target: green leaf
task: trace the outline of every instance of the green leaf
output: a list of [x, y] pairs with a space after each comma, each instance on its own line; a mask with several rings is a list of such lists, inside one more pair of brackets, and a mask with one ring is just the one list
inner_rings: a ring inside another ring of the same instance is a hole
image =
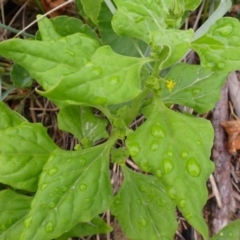
[[15, 86], [19, 88], [23, 88], [31, 86], [33, 80], [27, 71], [19, 65], [17, 64], [13, 64], [13, 66], [11, 70], [11, 80]]
[[207, 199], [206, 181], [213, 170], [213, 163], [208, 160], [210, 156], [213, 139], [213, 130], [210, 122], [204, 119], [186, 116], [182, 114], [173, 111], [167, 108], [163, 105], [158, 97], [154, 97], [152, 104], [145, 108], [143, 112], [147, 119], [135, 132], [130, 133], [127, 139], [126, 144], [130, 154], [134, 160], [144, 172], [150, 172], [159, 177], [166, 187], [168, 196], [176, 203], [179, 209], [190, 224], [199, 231], [206, 240], [208, 237], [208, 228], [202, 217], [202, 209]]
[[114, 52], [123, 55], [136, 57], [140, 57], [140, 55], [137, 49], [137, 47], [144, 53], [147, 47], [146, 43], [137, 39], [132, 39], [128, 37], [121, 37], [119, 36], [113, 31], [111, 23], [113, 16], [104, 2], [103, 1], [100, 13], [98, 19], [98, 25], [101, 37], [102, 40], [104, 45], [110, 45]]
[[113, 52], [109, 46], [105, 46], [98, 49], [89, 62], [81, 69], [77, 72], [62, 78], [58, 84], [51, 90], [46, 92], [42, 92], [41, 94], [54, 101], [60, 101], [68, 103], [81, 104], [83, 103], [92, 106], [115, 104], [125, 102], [134, 98], [141, 92], [141, 79], [140, 74], [143, 64], [151, 60], [148, 59], [144, 59], [122, 56]]
[[82, 138], [87, 139], [90, 143], [90, 145], [93, 145], [93, 143], [103, 138], [107, 138], [108, 134], [106, 130], [107, 124], [107, 123], [106, 119], [95, 116], [92, 111], [92, 108], [87, 107], [83, 107], [72, 105], [70, 105], [62, 109], [61, 108], [58, 117], [58, 125], [61, 130], [69, 132], [76, 136], [81, 142]]
[[89, 222], [83, 223], [78, 223], [76, 226], [66, 233], [65, 233], [60, 237], [55, 239], [58, 240], [66, 240], [70, 238], [68, 237], [73, 237], [73, 236], [77, 237], [92, 236], [90, 235], [101, 234], [105, 234], [111, 231], [112, 231], [112, 227], [111, 227], [105, 223], [106, 222], [99, 217], [97, 217], [95, 218]]
[[213, 236], [210, 240], [235, 240], [240, 239], [240, 228], [239, 230], [240, 223], [240, 219], [239, 219], [230, 223], [226, 226], [217, 234]]
[[114, 0], [118, 8], [116, 12], [113, 17], [112, 25], [114, 30], [118, 35], [123, 36], [128, 36], [137, 38], [149, 43], [149, 36], [150, 32], [159, 30], [163, 28], [174, 27], [178, 28], [180, 24], [182, 15], [184, 14], [184, 6], [181, 2], [180, 6], [177, 0], [167, 0], [169, 1], [161, 0], [134, 0], [130, 1], [118, 0]]
[[28, 213], [30, 209], [30, 205], [32, 200], [32, 197], [19, 194], [9, 189], [7, 190], [0, 191], [0, 203], [1, 201], [0, 208], [0, 238], [1, 240], [14, 239], [18, 239], [22, 232], [24, 227], [23, 224], [23, 220]]
[[32, 77], [36, 79], [41, 84], [45, 90], [51, 88], [57, 84], [62, 76], [76, 72], [89, 61], [93, 54], [99, 46], [98, 42], [85, 35], [80, 33], [77, 33], [66, 37], [62, 37], [56, 40], [48, 41], [38, 41], [15, 39], [11, 39], [0, 43], [0, 54], [5, 57], [13, 60], [28, 71]]
[[171, 92], [164, 86], [161, 97], [164, 103], [169, 104], [179, 104], [185, 106], [191, 107], [196, 111], [200, 113], [206, 112], [212, 109], [220, 97], [220, 91], [222, 87], [226, 80], [228, 73], [218, 72], [214, 72], [206, 68], [202, 67], [198, 65], [191, 65], [183, 63], [175, 65], [165, 77], [166, 80], [173, 80], [175, 85]]
[[98, 20], [98, 16], [101, 8], [101, 4], [103, 0], [96, 0], [92, 1], [86, 0], [81, 0], [81, 4], [82, 2], [83, 9], [87, 16], [89, 16], [93, 23], [95, 23], [97, 26]]
[[202, 1], [203, 0], [193, 0], [195, 1], [191, 0], [184, 0], [185, 4], [185, 9], [188, 10], [194, 10], [199, 6]]
[[[158, 57], [161, 61], [162, 59], [161, 68], [166, 68], [172, 65], [177, 61], [181, 59], [189, 48], [194, 35], [194, 33], [192, 29], [186, 30], [186, 31], [175, 29], [161, 29], [157, 31], [155, 31], [150, 33], [150, 45], [152, 48], [154, 53], [156, 53], [160, 55]], [[171, 41], [168, 40], [171, 39]]]
[[198, 54], [201, 60], [201, 65], [208, 68], [212, 69], [214, 71], [229, 71], [238, 70], [240, 67], [240, 63], [239, 56], [238, 52], [240, 51], [240, 34], [239, 30], [240, 28], [240, 24], [238, 20], [233, 18], [228, 17], [224, 17], [219, 20], [213, 25], [210, 28], [207, 33], [192, 43], [192, 47]]
[[115, 215], [126, 235], [132, 240], [144, 240], [148, 239], [155, 240], [161, 239], [164, 240], [173, 239], [177, 226], [175, 214], [175, 204], [167, 197], [165, 188], [161, 182], [156, 177], [137, 173], [130, 170], [126, 167], [122, 168], [124, 175], [124, 181], [119, 192], [118, 192], [111, 207], [112, 214]]
[[0, 101], [0, 120], [1, 118], [0, 125], [0, 130], [3, 130], [12, 127], [17, 126], [24, 122], [27, 122], [27, 120], [21, 116], [21, 115], [16, 112], [15, 112], [8, 107], [7, 106], [7, 105]]
[[64, 16], [60, 16], [52, 19], [51, 20], [52, 23], [56, 32], [61, 36], [63, 37], [77, 33], [81, 33], [87, 35], [93, 39], [97, 40], [95, 41], [100, 41], [95, 31], [87, 25], [82, 22], [82, 21], [78, 19], [73, 17]]
[[20, 189], [31, 191], [36, 191], [40, 173], [42, 172], [42, 169], [52, 151], [54, 151], [57, 147], [46, 133], [46, 129], [40, 124], [35, 124], [27, 123], [23, 122], [22, 124], [12, 127], [0, 131], [0, 166], [1, 164], [0, 173], [0, 182], [7, 184], [15, 188]]
[[24, 223], [26, 228], [24, 233], [23, 240], [28, 239], [36, 240], [43, 239], [52, 239], [60, 236], [65, 232], [70, 230], [79, 222], [86, 222], [91, 221], [96, 215], [105, 211], [109, 208], [112, 196], [112, 190], [110, 180], [108, 167], [109, 161], [109, 153], [111, 146], [108, 142], [102, 145], [77, 151], [68, 151], [58, 150], [53, 153], [44, 167], [39, 183], [39, 187], [31, 206], [31, 210]]

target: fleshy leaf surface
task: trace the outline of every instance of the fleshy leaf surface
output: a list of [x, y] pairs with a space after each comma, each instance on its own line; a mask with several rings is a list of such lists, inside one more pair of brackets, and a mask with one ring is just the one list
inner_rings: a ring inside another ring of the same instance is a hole
[[8, 107], [5, 103], [1, 102], [0, 103], [0, 120], [1, 118], [0, 125], [0, 130], [3, 130], [12, 127], [17, 126], [24, 122], [27, 122], [27, 120], [21, 116], [21, 115], [16, 112], [15, 112]]
[[95, 116], [92, 111], [92, 108], [80, 106], [70, 105], [66, 107], [61, 109], [58, 115], [58, 125], [61, 130], [69, 132], [76, 136], [81, 142], [84, 139], [88, 141], [89, 141], [90, 146], [91, 145], [98, 140], [109, 137], [108, 136], [108, 134], [106, 130], [107, 124], [107, 123], [106, 119], [99, 117]]
[[1, 164], [0, 173], [0, 182], [7, 184], [15, 188], [20, 189], [31, 191], [36, 191], [39, 178], [41, 172], [43, 167], [47, 161], [48, 157], [54, 150], [58, 148], [47, 134], [46, 129], [40, 124], [35, 124], [27, 123], [23, 122], [23, 123], [14, 127], [9, 128], [0, 131], [0, 166]]
[[160, 180], [153, 176], [141, 174], [132, 171], [126, 167], [123, 167], [124, 177], [124, 181], [119, 191], [115, 197], [111, 208], [112, 214], [115, 215], [126, 235], [132, 240], [144, 240], [148, 239], [155, 240], [161, 239], [164, 240], [173, 239], [177, 226], [175, 214], [175, 203], [167, 197], [165, 188]]
[[113, 18], [112, 23], [113, 28], [116, 33], [121, 36], [128, 36], [137, 38], [147, 42], [149, 41], [149, 33], [152, 31], [157, 31], [163, 28], [170, 28], [168, 27], [178, 28], [180, 24], [181, 19], [185, 9], [184, 4], [181, 0], [137, 0], [128, 1], [120, 0], [114, 0], [118, 8]]
[[95, 218], [89, 222], [83, 223], [79, 223], [73, 228], [68, 232], [64, 234], [60, 237], [55, 240], [67, 240], [71, 237], [80, 237], [89, 236], [97, 234], [105, 234], [111, 231], [112, 231], [112, 227], [106, 224], [106, 222], [99, 217], [97, 217]]
[[226, 226], [218, 233], [211, 238], [210, 240], [231, 240], [240, 239], [240, 227], [239, 229], [240, 223], [240, 219], [239, 219], [230, 223]]
[[143, 64], [151, 60], [138, 58], [124, 56], [114, 53], [109, 46], [103, 46], [96, 51], [91, 60], [81, 69], [77, 72], [62, 78], [60, 82], [55, 87], [49, 91], [40, 93], [43, 95], [53, 100], [71, 103], [79, 104], [83, 103], [92, 106], [114, 104], [125, 102], [134, 98], [141, 92], [141, 79], [140, 74]]
[[166, 191], [168, 195], [176, 204], [189, 223], [207, 239], [208, 237], [208, 228], [202, 217], [202, 209], [207, 199], [206, 181], [214, 167], [212, 162], [209, 160], [213, 138], [213, 130], [211, 124], [204, 119], [187, 116], [173, 111], [167, 108], [163, 105], [158, 97], [154, 97], [152, 104], [145, 108], [143, 112], [147, 119], [137, 130], [129, 134], [126, 142], [129, 152], [133, 159], [143, 171], [152, 173], [161, 179], [167, 190]]
[[0, 43], [0, 54], [5, 57], [13, 60], [28, 71], [32, 77], [36, 79], [43, 87], [46, 90], [57, 84], [62, 76], [76, 72], [91, 59], [93, 54], [99, 46], [98, 42], [85, 35], [80, 33], [77, 33], [72, 35], [60, 38], [56, 40], [48, 41], [37, 41], [17, 39], [11, 39]]
[[13, 239], [17, 239], [19, 238], [24, 227], [23, 222], [23, 220], [28, 213], [30, 209], [30, 205], [33, 198], [33, 197], [22, 195], [15, 192], [9, 189], [7, 190], [0, 191], [0, 203], [1, 201], [0, 208], [0, 239], [2, 240]]
[[210, 28], [206, 34], [192, 43], [192, 47], [198, 54], [201, 60], [201, 65], [205, 67], [209, 68], [214, 71], [231, 71], [240, 69], [239, 50], [240, 52], [240, 24], [238, 20], [233, 18], [228, 17], [224, 17], [219, 20], [213, 25]]
[[[176, 29], [161, 29], [157, 31], [155, 31], [150, 33], [150, 46], [152, 47], [153, 51], [154, 52], [159, 54], [158, 58], [162, 60], [161, 67], [161, 68], [165, 68], [170, 66], [172, 65], [182, 57], [183, 57], [186, 52], [189, 48], [194, 34], [193, 30], [191, 29], [185, 31]], [[171, 39], [171, 41], [168, 40]]]
[[196, 111], [200, 113], [206, 112], [212, 109], [220, 97], [220, 91], [222, 87], [226, 80], [228, 73], [218, 72], [214, 72], [208, 69], [198, 65], [192, 65], [181, 63], [173, 67], [170, 71], [165, 77], [166, 80], [172, 80], [175, 84], [173, 89], [170, 92], [165, 85], [163, 89], [161, 97], [164, 103], [169, 104], [179, 104], [185, 106], [191, 107]]
[[53, 152], [45, 166], [41, 175], [38, 189], [31, 206], [31, 210], [24, 222], [26, 228], [22, 236], [23, 240], [53, 239], [59, 237], [65, 232], [70, 230], [79, 222], [86, 222], [91, 221], [96, 215], [105, 211], [109, 208], [112, 196], [112, 192], [108, 168], [109, 160], [109, 152], [111, 147], [108, 142], [104, 144], [78, 151], [69, 151], [57, 150]]

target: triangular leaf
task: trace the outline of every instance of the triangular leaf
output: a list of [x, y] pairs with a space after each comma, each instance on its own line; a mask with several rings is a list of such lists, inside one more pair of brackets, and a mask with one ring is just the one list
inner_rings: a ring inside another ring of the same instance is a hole
[[46, 133], [46, 129], [40, 124], [34, 124], [24, 122], [17, 126], [5, 129], [0, 131], [0, 166], [1, 164], [0, 173], [0, 182], [10, 185], [15, 188], [20, 189], [31, 191], [35, 191], [37, 187], [39, 176], [49, 156], [57, 147]]
[[126, 144], [133, 159], [144, 171], [153, 173], [160, 178], [166, 187], [168, 196], [175, 201], [178, 207], [189, 223], [207, 239], [208, 235], [208, 228], [202, 217], [202, 209], [207, 199], [206, 181], [213, 169], [213, 163], [209, 160], [213, 138], [213, 130], [211, 124], [204, 119], [191, 117], [186, 116], [168, 109], [161, 103], [159, 98], [155, 97], [152, 104], [144, 109], [144, 115], [148, 118], [136, 131], [129, 134]]
[[97, 234], [105, 234], [111, 231], [112, 231], [112, 227], [106, 224], [106, 222], [99, 217], [97, 217], [95, 218], [89, 222], [83, 223], [79, 223], [73, 228], [68, 232], [63, 234], [61, 237], [55, 239], [58, 240], [66, 240], [70, 238], [68, 237], [80, 237], [89, 236]]
[[156, 240], [160, 239], [164, 240], [173, 239], [177, 226], [175, 214], [175, 204], [170, 200], [166, 194], [166, 189], [156, 177], [140, 174], [132, 171], [125, 167], [123, 167], [124, 177], [124, 181], [119, 192], [118, 192], [111, 207], [112, 214], [115, 215], [126, 235], [132, 240], [145, 240], [149, 238], [152, 240]]
[[108, 160], [111, 146], [108, 141], [107, 143], [95, 147], [77, 151], [68, 151], [58, 150], [53, 153], [44, 167], [39, 183], [39, 187], [31, 206], [31, 210], [24, 223], [26, 228], [23, 234], [23, 240], [28, 239], [36, 240], [43, 239], [52, 239], [60, 236], [65, 232], [70, 230], [79, 222], [87, 222], [92, 220], [96, 215], [106, 211], [109, 207], [112, 196], [112, 192], [108, 167]]
[[67, 107], [60, 109], [60, 111], [58, 115], [58, 125], [61, 130], [69, 132], [76, 136], [80, 141], [84, 139], [89, 141], [90, 146], [91, 145], [98, 140], [109, 137], [108, 136], [108, 134], [106, 130], [107, 123], [106, 119], [98, 117], [94, 115], [91, 108], [87, 107], [83, 107], [72, 105], [67, 106]]
[[206, 34], [192, 43], [192, 48], [197, 52], [200, 57], [202, 66], [209, 68], [214, 71], [231, 71], [240, 69], [240, 62], [239, 58], [240, 44], [239, 46], [240, 38], [240, 24], [238, 20], [233, 18], [228, 17], [224, 17], [219, 20], [213, 25], [210, 28]]
[[60, 82], [51, 90], [41, 94], [53, 100], [78, 104], [84, 103], [85, 104], [95, 106], [102, 105], [115, 104], [130, 100], [137, 96], [141, 90], [141, 81], [140, 72], [143, 64], [151, 60], [148, 59], [135, 58], [119, 55], [113, 52], [109, 46], [105, 46], [98, 49], [90, 61], [82, 69], [77, 72], [62, 78]]
[[178, 104], [190, 107], [200, 113], [206, 112], [212, 109], [217, 101], [220, 97], [220, 92], [221, 88], [225, 82], [227, 77], [228, 73], [214, 72], [206, 68], [204, 68], [198, 65], [192, 65], [181, 63], [173, 67], [170, 71], [165, 77], [166, 80], [171, 80], [175, 83], [174, 87], [171, 92], [164, 86], [161, 97], [164, 103], [171, 104]]
[[23, 221], [30, 209], [30, 205], [33, 197], [21, 195], [9, 189], [7, 190], [0, 191], [0, 203], [1, 201], [0, 208], [0, 238], [1, 240], [14, 239], [19, 239], [20, 236], [24, 228]]

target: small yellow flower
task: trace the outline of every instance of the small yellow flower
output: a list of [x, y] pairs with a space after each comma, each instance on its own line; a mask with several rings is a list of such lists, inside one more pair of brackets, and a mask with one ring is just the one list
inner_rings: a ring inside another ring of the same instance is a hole
[[166, 86], [168, 89], [170, 93], [174, 87], [176, 83], [172, 80], [170, 79], [171, 80], [166, 80]]

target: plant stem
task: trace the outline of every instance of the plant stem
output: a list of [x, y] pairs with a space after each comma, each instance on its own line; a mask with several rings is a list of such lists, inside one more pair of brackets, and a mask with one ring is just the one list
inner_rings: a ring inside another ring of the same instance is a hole
[[[14, 33], [18, 33], [21, 31], [14, 28], [8, 26], [1, 23], [0, 22], [0, 27], [2, 27], [2, 28]], [[25, 33], [27, 32], [23, 32], [21, 33], [20, 34], [20, 35], [31, 38], [35, 38], [35, 36], [31, 34]]]

